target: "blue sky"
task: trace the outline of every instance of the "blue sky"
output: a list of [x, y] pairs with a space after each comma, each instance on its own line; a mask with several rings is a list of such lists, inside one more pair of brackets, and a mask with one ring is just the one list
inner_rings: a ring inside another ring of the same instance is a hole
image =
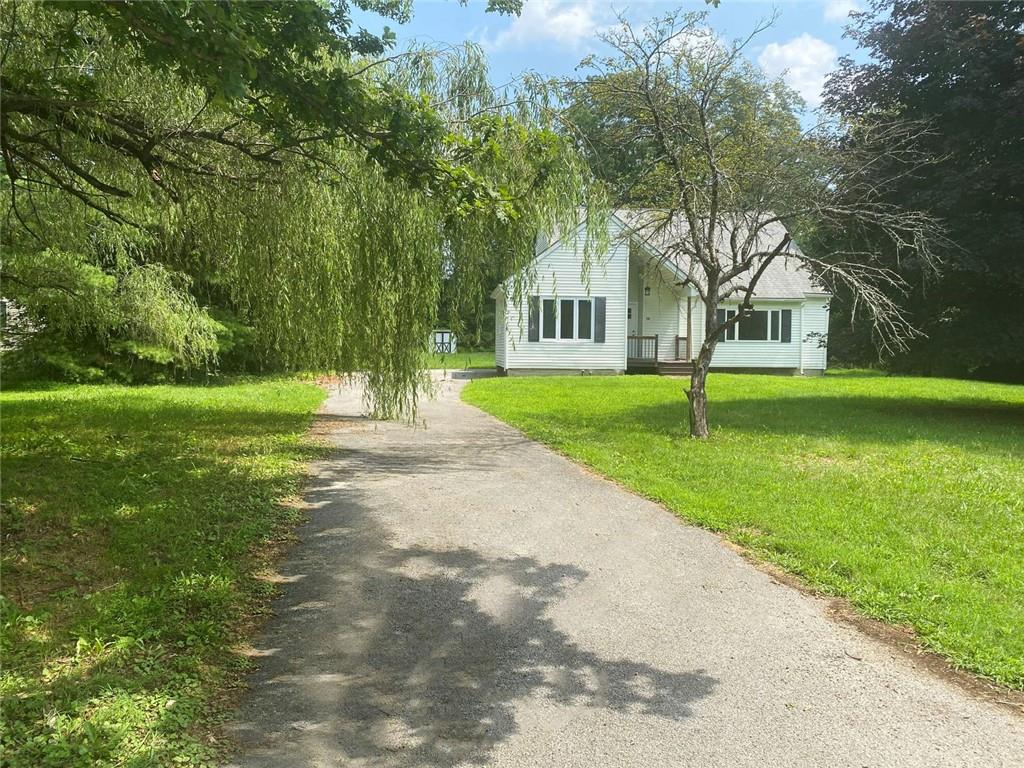
[[[614, 23], [616, 12], [624, 13], [631, 21], [641, 22], [678, 8], [709, 11], [709, 24], [722, 38], [731, 39], [748, 34], [757, 21], [770, 16], [775, 9], [780, 15], [774, 26], [753, 41], [747, 56], [771, 74], [782, 74], [813, 108], [818, 104], [822, 81], [842, 54], [853, 53], [855, 47], [841, 36], [849, 11], [859, 9], [865, 0], [795, 0], [771, 2], [754, 0], [723, 0], [717, 9], [708, 7], [704, 2], [662, 2], [655, 0], [610, 3], [597, 0], [525, 0], [523, 11], [518, 18], [485, 13], [485, 2], [471, 0], [466, 7], [453, 0], [414, 0], [414, 18], [406, 25], [389, 24], [399, 37], [399, 47], [411, 39], [429, 43], [460, 43], [468, 40], [482, 44], [488, 55], [493, 83], [502, 84], [529, 69], [546, 76], [569, 76], [584, 56], [602, 50], [597, 36], [602, 28]], [[368, 14], [358, 14], [354, 21], [378, 33], [385, 22]]]

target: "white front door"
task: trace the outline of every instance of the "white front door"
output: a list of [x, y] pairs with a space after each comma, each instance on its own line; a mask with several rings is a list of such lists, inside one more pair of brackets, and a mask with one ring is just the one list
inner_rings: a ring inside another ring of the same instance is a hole
[[639, 335], [639, 320], [638, 303], [634, 302], [629, 302], [627, 308], [627, 334], [631, 336]]

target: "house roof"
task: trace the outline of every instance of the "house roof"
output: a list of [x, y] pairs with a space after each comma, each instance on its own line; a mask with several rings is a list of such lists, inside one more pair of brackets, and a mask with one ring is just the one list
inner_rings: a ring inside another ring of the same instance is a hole
[[[703, 272], [690, 255], [672, 251], [672, 246], [687, 236], [689, 229], [687, 221], [678, 219], [666, 227], [658, 227], [659, 222], [658, 212], [648, 209], [618, 209], [613, 214], [651, 254], [665, 263], [681, 277], [698, 281], [703, 285]], [[753, 297], [763, 299], [803, 298], [807, 294], [826, 294], [826, 290], [814, 282], [811, 272], [797, 257], [803, 254], [796, 242], [790, 241], [783, 253], [770, 262], [759, 279]], [[780, 243], [788, 232], [782, 222], [771, 222], [758, 231], [752, 247], [753, 252], [768, 254]], [[717, 255], [723, 265], [731, 261], [730, 239], [734, 231], [728, 222], [724, 222], [718, 233]], [[727, 283], [726, 289], [742, 290], [746, 284], [746, 277], [759, 267], [760, 259], [755, 258], [752, 270]], [[747, 222], [739, 222], [735, 227], [740, 240], [745, 239], [748, 231]]]
[[[677, 220], [668, 228], [657, 228], [659, 211], [651, 209], [622, 209], [614, 210], [612, 215], [651, 256], [670, 269], [682, 280], [688, 279], [703, 282], [703, 272], [687, 254], [671, 253], [671, 247], [685, 236], [689, 228], [685, 220]], [[829, 291], [815, 282], [809, 269], [797, 258], [804, 253], [792, 239], [781, 257], [776, 257], [765, 269], [759, 280], [753, 297], [759, 299], [802, 299], [807, 295], [828, 295]], [[772, 222], [759, 230], [752, 248], [756, 252], [770, 253], [788, 232], [782, 222]], [[726, 224], [720, 229], [718, 255], [724, 264], [731, 259], [730, 239], [733, 230]], [[556, 233], [534, 257], [539, 258], [552, 249], [561, 241], [562, 235]], [[747, 272], [727, 284], [727, 288], [739, 290], [745, 286]], [[499, 297], [504, 281], [491, 292], [491, 297]], [[739, 223], [739, 238], [745, 237], [746, 223]], [[757, 268], [761, 260], [755, 258], [753, 270]]]

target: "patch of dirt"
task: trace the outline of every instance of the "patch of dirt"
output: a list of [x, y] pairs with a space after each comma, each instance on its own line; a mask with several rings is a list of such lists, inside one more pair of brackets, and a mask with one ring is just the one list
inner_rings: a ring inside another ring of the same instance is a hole
[[326, 389], [331, 386], [340, 386], [347, 381], [347, 377], [334, 374], [325, 374], [323, 375], [319, 375], [314, 379], [314, 383], [322, 388]]
[[819, 473], [831, 470], [857, 470], [865, 463], [863, 457], [858, 458], [845, 456], [809, 453], [792, 456], [788, 460], [788, 464], [798, 470], [807, 473]]

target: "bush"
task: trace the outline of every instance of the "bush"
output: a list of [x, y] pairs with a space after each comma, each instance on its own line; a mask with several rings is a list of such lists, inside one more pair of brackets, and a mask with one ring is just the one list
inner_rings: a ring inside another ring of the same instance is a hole
[[209, 312], [216, 338], [214, 357], [200, 368], [189, 366], [181, 361], [175, 351], [167, 347], [130, 338], [100, 338], [94, 335], [78, 338], [45, 328], [36, 332], [22, 335], [17, 346], [4, 352], [2, 358], [4, 385], [9, 386], [24, 382], [52, 381], [74, 383], [94, 383], [151, 384], [204, 379], [215, 373], [256, 372], [264, 369], [256, 353], [253, 330], [235, 317], [228, 309], [216, 309]]

